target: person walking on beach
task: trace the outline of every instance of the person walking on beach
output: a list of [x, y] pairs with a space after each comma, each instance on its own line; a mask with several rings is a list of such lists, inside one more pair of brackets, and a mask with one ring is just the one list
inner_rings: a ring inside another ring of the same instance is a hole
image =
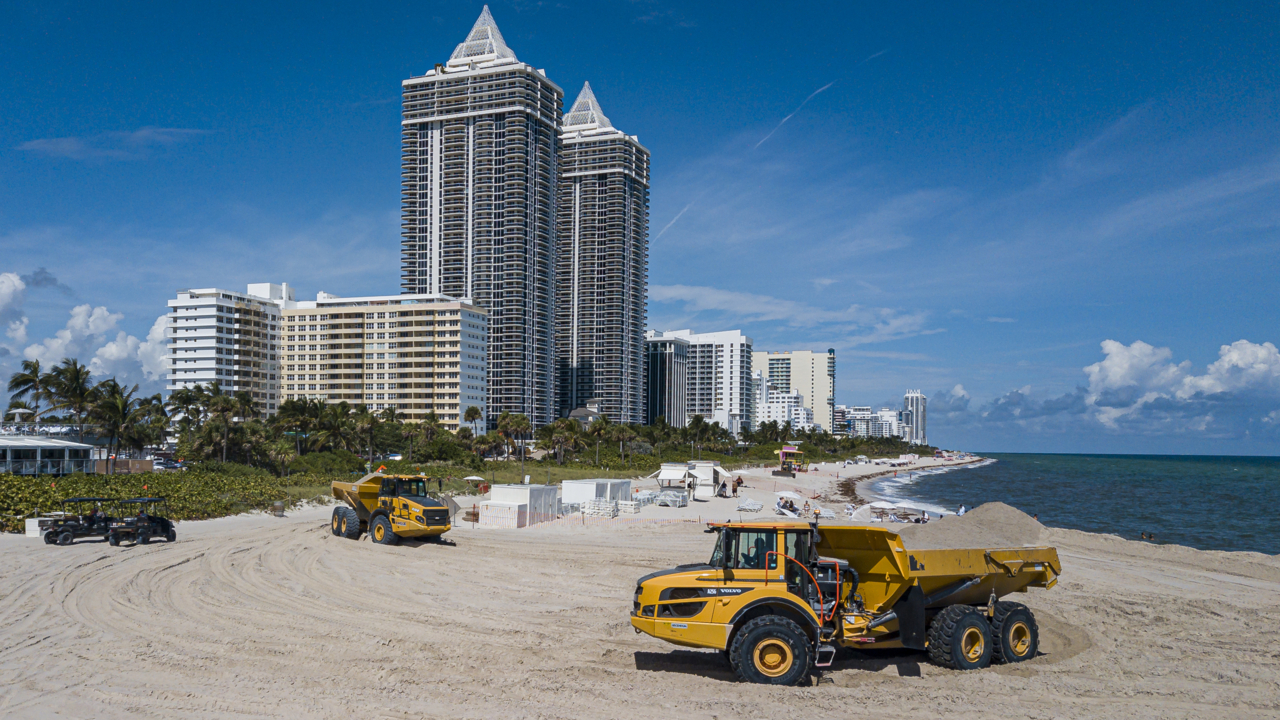
[[961, 516], [965, 515], [967, 511], [965, 506], [962, 504], [958, 509], [956, 515]]

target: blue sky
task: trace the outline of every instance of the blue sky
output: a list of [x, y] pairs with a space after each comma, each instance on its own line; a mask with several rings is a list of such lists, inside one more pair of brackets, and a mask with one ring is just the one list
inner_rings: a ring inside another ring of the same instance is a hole
[[[1280, 310], [1280, 11], [1274, 3], [943, 4], [575, 2], [491, 2], [492, 13], [518, 58], [544, 69], [572, 98], [588, 79], [609, 118], [653, 151], [650, 321], [655, 328], [744, 329], [761, 349], [838, 349], [838, 403], [899, 405], [907, 387], [930, 395], [930, 440], [944, 445], [992, 451], [1280, 453]], [[376, 294], [398, 292], [398, 82], [445, 60], [479, 13], [480, 3], [133, 3], [7, 3], [0, 7], [0, 189], [0, 322], [0, 371], [7, 375], [23, 357], [93, 359], [95, 369], [158, 389], [159, 315], [176, 288], [289, 280], [303, 293]]]

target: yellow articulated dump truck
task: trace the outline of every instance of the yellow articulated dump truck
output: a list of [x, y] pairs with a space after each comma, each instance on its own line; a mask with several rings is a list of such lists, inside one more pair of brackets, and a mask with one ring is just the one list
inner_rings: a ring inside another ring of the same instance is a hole
[[1030, 659], [1038, 652], [1038, 628], [1032, 612], [1024, 605], [999, 599], [1031, 587], [1052, 588], [1062, 569], [1054, 547], [1024, 547], [1003, 549], [915, 550], [906, 548], [901, 537], [888, 528], [790, 523], [712, 523], [706, 531], [717, 535], [708, 563], [678, 566], [639, 579], [630, 620], [637, 633], [642, 632], [681, 646], [720, 649], [739, 678], [755, 683], [793, 685], [805, 679], [818, 667], [830, 667], [838, 647], [871, 648], [906, 648], [926, 651], [931, 662], [949, 668], [966, 670]]
[[366, 531], [373, 541], [381, 544], [395, 545], [403, 538], [418, 538], [437, 539], [451, 528], [449, 511], [444, 503], [428, 495], [426, 478], [418, 476], [401, 476], [372, 473], [353, 483], [334, 481], [331, 486], [334, 497], [343, 501], [348, 505], [335, 508], [331, 522], [332, 534], [356, 540]]

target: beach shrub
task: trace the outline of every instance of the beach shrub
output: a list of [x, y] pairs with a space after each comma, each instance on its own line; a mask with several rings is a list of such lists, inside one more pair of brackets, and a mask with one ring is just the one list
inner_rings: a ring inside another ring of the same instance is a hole
[[61, 509], [61, 500], [72, 497], [106, 497], [120, 499], [149, 496], [164, 496], [168, 502], [168, 516], [175, 520], [194, 520], [226, 516], [254, 509], [266, 509], [277, 501], [289, 501], [278, 479], [268, 475], [234, 475], [229, 473], [189, 470], [184, 472], [96, 475], [77, 474], [63, 477], [0, 475], [0, 521], [5, 531], [21, 531], [24, 527], [24, 518]]

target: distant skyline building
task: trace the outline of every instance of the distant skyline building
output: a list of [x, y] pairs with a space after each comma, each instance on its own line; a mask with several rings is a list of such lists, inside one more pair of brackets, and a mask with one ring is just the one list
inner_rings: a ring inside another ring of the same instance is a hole
[[540, 70], [520, 62], [504, 40], [486, 5], [469, 34], [444, 64], [402, 82], [402, 293], [448, 296], [477, 304], [489, 312], [488, 415], [490, 427], [501, 412], [524, 413], [537, 428], [555, 418], [554, 317], [556, 202], [563, 91]]
[[836, 358], [834, 348], [825, 352], [797, 351], [756, 351], [752, 353], [752, 371], [764, 374], [779, 392], [797, 391], [805, 398], [804, 406], [812, 410], [815, 424], [828, 432], [835, 432], [835, 386]]
[[687, 388], [689, 343], [685, 339], [673, 337], [662, 337], [661, 333], [650, 331], [645, 334], [646, 356], [646, 415], [644, 424], [653, 425], [660, 416], [672, 427], [685, 427], [688, 421], [687, 408]]
[[563, 417], [592, 399], [598, 400], [598, 411], [614, 422], [636, 424], [645, 422], [645, 329], [647, 310], [649, 151], [634, 137], [617, 130], [603, 113], [588, 82], [565, 117], [560, 137], [562, 154], [557, 217], [556, 327], [558, 414]]
[[707, 333], [695, 333], [689, 329], [650, 333], [650, 338], [679, 338], [688, 342], [687, 405], [686, 413], [689, 420], [700, 414], [708, 423], [717, 422], [735, 435], [753, 427], [752, 408], [754, 404], [751, 363], [752, 339], [735, 330]]
[[927, 397], [918, 390], [908, 390], [904, 397], [904, 420], [909, 431], [904, 433], [904, 439], [910, 442], [927, 446], [926, 416]]

